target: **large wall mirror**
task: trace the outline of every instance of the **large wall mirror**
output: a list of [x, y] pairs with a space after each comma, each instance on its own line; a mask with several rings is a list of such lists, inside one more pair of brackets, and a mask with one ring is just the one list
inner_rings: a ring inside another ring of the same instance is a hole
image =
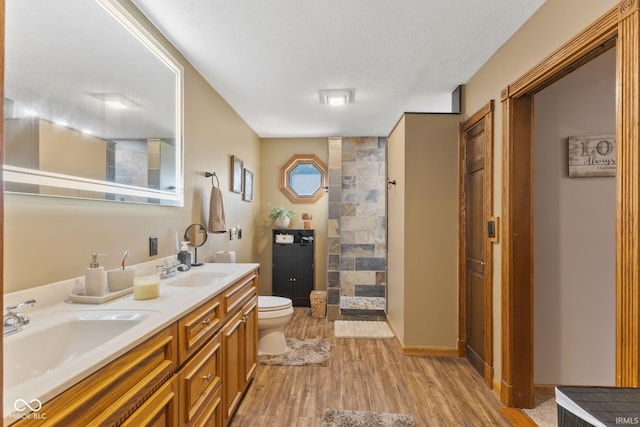
[[5, 87], [5, 190], [12, 192], [179, 206], [183, 206], [182, 137], [182, 67], [116, 0], [6, 0]]

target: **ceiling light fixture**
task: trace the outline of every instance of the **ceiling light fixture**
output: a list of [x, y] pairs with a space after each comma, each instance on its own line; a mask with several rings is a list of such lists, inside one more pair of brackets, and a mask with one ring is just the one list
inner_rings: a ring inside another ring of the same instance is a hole
[[129, 98], [124, 95], [117, 93], [92, 93], [91, 96], [103, 102], [112, 109], [121, 110], [139, 106], [136, 102]]
[[352, 88], [348, 89], [327, 89], [319, 90], [320, 104], [338, 105], [342, 105], [350, 103], [354, 103], [355, 99], [355, 89]]

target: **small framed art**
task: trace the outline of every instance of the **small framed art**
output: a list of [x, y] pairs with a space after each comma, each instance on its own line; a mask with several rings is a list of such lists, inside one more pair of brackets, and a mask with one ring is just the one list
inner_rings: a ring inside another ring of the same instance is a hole
[[241, 159], [234, 155], [231, 155], [231, 190], [236, 193], [242, 193], [243, 191], [242, 179], [243, 163]]
[[245, 167], [244, 172], [244, 181], [243, 196], [243, 200], [248, 201], [252, 201], [253, 197], [253, 173], [247, 169]]

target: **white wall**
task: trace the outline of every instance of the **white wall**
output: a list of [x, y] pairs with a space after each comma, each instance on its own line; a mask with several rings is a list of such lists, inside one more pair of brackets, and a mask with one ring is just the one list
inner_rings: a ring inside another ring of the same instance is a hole
[[569, 178], [567, 160], [567, 136], [615, 134], [615, 50], [612, 49], [541, 92], [535, 96], [534, 189], [535, 240], [534, 271], [535, 312], [534, 317], [534, 383], [539, 384], [615, 385], [615, 177]]

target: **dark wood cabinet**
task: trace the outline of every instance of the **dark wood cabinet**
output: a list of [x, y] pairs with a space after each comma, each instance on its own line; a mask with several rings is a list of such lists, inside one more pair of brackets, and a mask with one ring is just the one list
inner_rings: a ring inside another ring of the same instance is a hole
[[[272, 295], [291, 299], [293, 306], [310, 306], [310, 292], [314, 290], [315, 236], [314, 230], [273, 230], [273, 258]], [[280, 243], [279, 240], [291, 239], [291, 243]]]

